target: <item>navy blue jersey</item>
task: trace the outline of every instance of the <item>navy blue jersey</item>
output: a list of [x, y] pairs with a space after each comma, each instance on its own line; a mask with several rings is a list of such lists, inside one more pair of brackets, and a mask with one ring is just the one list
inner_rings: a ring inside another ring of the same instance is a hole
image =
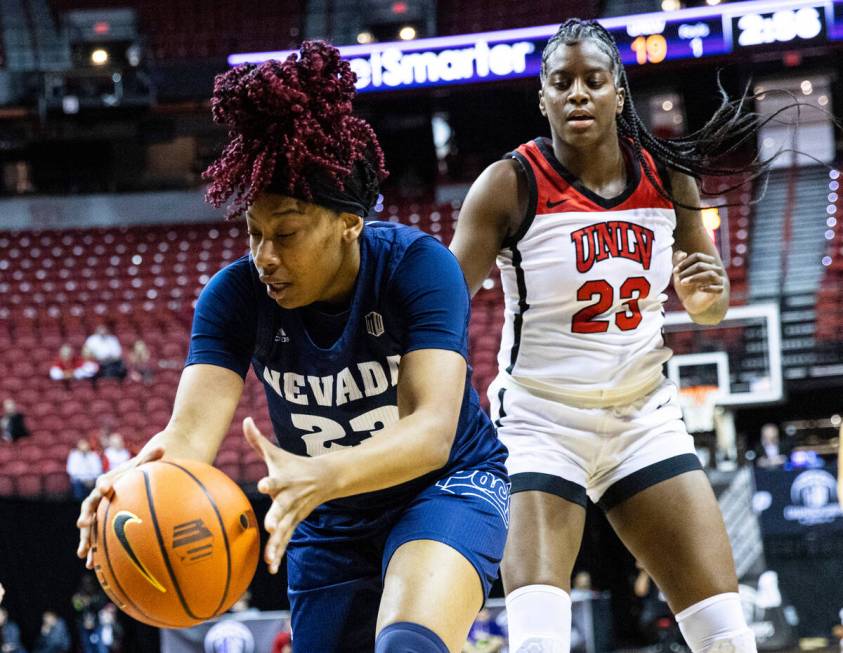
[[[447, 349], [467, 357], [470, 298], [460, 267], [450, 252], [435, 239], [413, 228], [387, 223], [367, 222], [360, 236], [360, 267], [344, 327], [331, 347], [319, 347], [305, 328], [305, 309], [283, 309], [268, 296], [250, 256], [245, 256], [219, 271], [203, 290], [196, 308], [187, 364], [207, 363], [234, 370], [245, 378], [250, 363], [264, 385], [278, 446], [295, 454], [316, 456], [362, 442], [378, 430], [398, 420], [397, 397], [398, 369], [402, 355], [418, 349]], [[329, 507], [379, 510], [405, 503], [433, 481], [455, 471], [485, 465], [502, 471], [506, 453], [470, 384], [470, 368], [462, 386], [453, 389], [463, 397], [457, 430], [448, 463], [440, 470], [396, 487], [334, 501]]]

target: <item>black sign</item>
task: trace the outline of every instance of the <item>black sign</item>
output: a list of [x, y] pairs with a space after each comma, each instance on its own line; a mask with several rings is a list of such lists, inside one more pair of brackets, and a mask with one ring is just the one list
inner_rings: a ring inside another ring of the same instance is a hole
[[810, 531], [820, 535], [843, 532], [843, 508], [838, 501], [836, 471], [833, 466], [820, 469], [787, 470], [755, 468], [756, 491], [753, 500], [753, 507], [759, 515], [762, 534], [765, 538], [783, 535], [803, 535]]

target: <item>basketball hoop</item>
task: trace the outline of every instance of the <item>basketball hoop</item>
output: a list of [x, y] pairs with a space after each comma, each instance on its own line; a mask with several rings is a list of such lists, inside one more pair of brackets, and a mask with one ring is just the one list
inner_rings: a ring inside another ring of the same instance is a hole
[[715, 385], [694, 385], [679, 388], [679, 400], [687, 430], [691, 433], [706, 432], [711, 432], [715, 430], [714, 419], [714, 414], [719, 388]]

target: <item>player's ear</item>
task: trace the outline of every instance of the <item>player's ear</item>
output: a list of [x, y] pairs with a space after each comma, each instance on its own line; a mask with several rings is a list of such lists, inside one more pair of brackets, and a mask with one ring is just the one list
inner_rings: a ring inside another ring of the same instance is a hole
[[620, 115], [623, 111], [625, 100], [625, 88], [621, 87], [617, 89], [617, 102], [616, 115]]
[[343, 231], [342, 235], [344, 242], [352, 242], [358, 238], [362, 230], [364, 223], [363, 218], [355, 214], [344, 212], [342, 212], [339, 217], [342, 222], [342, 227]]
[[547, 117], [547, 113], [545, 103], [545, 101], [542, 88], [538, 91], [539, 105], [539, 110], [543, 117]]

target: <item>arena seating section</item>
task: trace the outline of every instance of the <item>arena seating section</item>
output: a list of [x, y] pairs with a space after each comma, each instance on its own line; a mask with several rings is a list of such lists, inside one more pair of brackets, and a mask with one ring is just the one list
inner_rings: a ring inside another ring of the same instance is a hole
[[843, 194], [840, 190], [840, 186], [843, 181], [843, 176], [838, 174], [830, 179], [827, 212], [829, 216], [828, 223], [829, 229], [826, 234], [827, 244], [826, 274], [823, 278], [818, 294], [816, 307], [817, 319], [816, 337], [819, 342], [826, 343], [840, 342], [843, 322], [843, 226], [840, 222], [843, 218]]
[[[0, 494], [59, 494], [67, 490], [66, 456], [80, 437], [93, 437], [104, 423], [112, 424], [135, 449], [166, 424], [187, 346], [193, 305], [203, 285], [218, 268], [246, 253], [244, 230], [237, 224], [213, 224], [0, 233], [0, 336], [0, 397], [14, 397], [25, 414], [33, 435], [14, 444], [0, 443]], [[95, 388], [87, 381], [76, 381], [69, 390], [48, 378], [48, 369], [62, 343], [69, 342], [78, 350], [98, 323], [110, 322], [126, 352], [137, 338], [145, 340], [160, 366], [151, 385], [102, 379]], [[474, 299], [470, 338], [475, 384], [485, 406], [485, 390], [497, 371], [496, 358], [503, 321], [502, 300], [497, 270]], [[239, 425], [244, 416], [253, 415], [262, 429], [270, 430], [262, 387], [250, 371], [243, 399], [216, 462], [225, 472], [243, 482], [254, 482], [266, 469], [242, 438]], [[382, 219], [413, 225], [448, 243], [452, 237], [460, 204], [415, 203], [385, 206]], [[730, 272], [738, 302], [741, 296], [749, 214], [736, 209], [738, 220], [729, 220]]]
[[439, 35], [446, 35], [547, 25], [560, 23], [563, 17], [576, 16], [583, 18], [597, 18], [600, 4], [593, 0], [575, 2], [571, 0], [536, 0], [532, 2], [490, 3], [485, 0], [437, 0], [437, 22]]
[[[208, 3], [201, 0], [181, 0], [174, 2], [159, 0], [48, 0], [55, 18], [68, 10], [128, 7], [137, 10], [141, 32], [146, 35], [149, 50], [155, 60], [197, 59], [224, 56], [233, 51], [265, 51], [296, 47], [300, 41], [303, 18], [301, 3], [254, 0], [224, 0]], [[484, 0], [438, 0], [437, 5], [437, 26], [439, 35], [456, 34], [558, 23], [561, 16], [575, 15], [587, 18], [596, 17], [599, 4], [593, 0], [583, 2], [542, 0], [531, 3], [489, 3]]]
[[301, 2], [267, 2], [263, 0], [217, 0], [213, 2], [198, 0], [179, 0], [175, 2], [159, 0], [49, 0], [56, 17], [70, 10], [128, 7], [137, 10], [140, 32], [145, 35], [148, 47], [154, 60], [199, 59], [224, 56], [234, 51], [262, 51], [296, 47], [300, 41]]

